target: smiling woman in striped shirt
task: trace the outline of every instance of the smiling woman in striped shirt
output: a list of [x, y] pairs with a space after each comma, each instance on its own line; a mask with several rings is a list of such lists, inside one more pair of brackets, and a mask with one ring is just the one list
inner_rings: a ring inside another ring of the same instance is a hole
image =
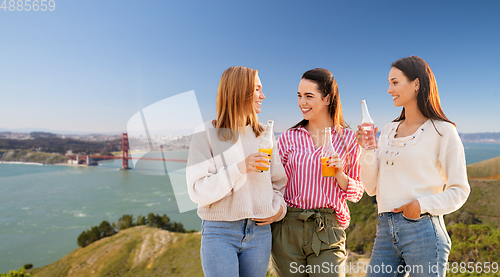
[[[342, 265], [346, 258], [345, 244], [346, 236], [344, 230], [349, 226], [350, 216], [346, 201], [358, 202], [363, 193], [363, 187], [359, 179], [359, 164], [360, 148], [355, 140], [355, 135], [344, 122], [337, 84], [331, 72], [325, 69], [317, 68], [304, 73], [298, 87], [298, 104], [304, 119], [281, 135], [278, 140], [279, 153], [288, 178], [287, 186], [284, 197], [288, 207], [287, 214], [283, 220], [272, 224], [273, 243], [272, 258], [278, 276], [305, 276], [309, 273], [331, 273], [327, 276], [343, 276], [343, 272], [334, 269], [336, 265]], [[332, 142], [337, 155], [330, 157], [329, 165], [338, 168], [334, 177], [322, 177], [320, 159], [324, 136], [325, 127], [332, 127]]]

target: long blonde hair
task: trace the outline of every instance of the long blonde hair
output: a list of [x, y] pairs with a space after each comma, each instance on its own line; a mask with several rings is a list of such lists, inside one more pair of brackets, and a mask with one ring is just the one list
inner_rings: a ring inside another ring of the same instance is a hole
[[258, 123], [258, 118], [253, 106], [253, 101], [255, 86], [255, 79], [258, 71], [250, 68], [239, 66], [234, 66], [225, 70], [221, 77], [218, 88], [217, 97], [217, 117], [212, 123], [217, 130], [217, 135], [220, 141], [231, 141], [236, 142], [238, 138], [236, 132], [245, 132], [245, 125], [250, 125], [257, 138], [265, 129]]

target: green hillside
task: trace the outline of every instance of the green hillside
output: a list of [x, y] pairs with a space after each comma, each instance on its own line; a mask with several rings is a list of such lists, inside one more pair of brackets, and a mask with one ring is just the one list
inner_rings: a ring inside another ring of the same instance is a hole
[[477, 163], [467, 166], [467, 174], [470, 179], [500, 179], [500, 157], [494, 158]]
[[0, 161], [26, 162], [42, 163], [49, 164], [62, 163], [66, 163], [68, 159], [65, 155], [46, 153], [27, 150], [4, 150], [0, 149]]
[[199, 252], [201, 239], [200, 233], [176, 233], [149, 227], [139, 226], [124, 230], [113, 236], [95, 242], [84, 248], [78, 248], [58, 261], [44, 267], [33, 269], [31, 272], [33, 277], [58, 277], [69, 276], [73, 277], [104, 276], [127, 276], [131, 277], [168, 276], [203, 276]]

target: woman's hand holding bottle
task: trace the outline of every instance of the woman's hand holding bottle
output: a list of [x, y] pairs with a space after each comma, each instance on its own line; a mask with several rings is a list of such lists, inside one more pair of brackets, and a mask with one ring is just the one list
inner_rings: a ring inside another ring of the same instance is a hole
[[[322, 176], [325, 177], [334, 177], [337, 181], [338, 186], [344, 191], [347, 191], [348, 183], [349, 182], [348, 177], [344, 172], [343, 169], [343, 164], [342, 160], [339, 156], [338, 153], [335, 153], [330, 156], [325, 158], [321, 158], [324, 159], [324, 166], [322, 163]], [[331, 174], [323, 174], [330, 172], [331, 169]]]
[[[356, 140], [358, 144], [364, 148], [369, 150], [373, 150], [377, 148], [376, 134], [379, 128], [375, 128], [374, 123], [369, 113], [367, 105], [365, 100], [361, 100], [362, 114], [362, 120], [361, 125], [358, 125], [358, 130], [356, 133]], [[359, 137], [360, 130], [362, 130], [362, 137]]]
[[[326, 166], [329, 167], [333, 167], [336, 169], [335, 174], [336, 175], [340, 172], [342, 172], [343, 164], [343, 163], [338, 154], [336, 153], [334, 153], [334, 154], [326, 159]], [[341, 170], [338, 170], [339, 169]]]
[[[358, 129], [356, 132], [356, 142], [362, 147], [366, 149], [365, 145], [366, 137], [368, 134], [366, 130], [365, 131], [361, 125], [357, 125]], [[376, 133], [378, 132], [378, 128], [376, 126], [374, 132]]]
[[268, 122], [265, 133], [260, 143], [259, 149], [258, 153], [251, 154], [242, 162], [238, 163], [238, 168], [242, 174], [252, 172], [256, 172], [260, 173], [264, 171], [268, 171], [270, 167], [270, 163], [274, 142], [272, 138], [274, 121], [268, 119]]
[[256, 172], [261, 173], [262, 171], [261, 169], [257, 169], [256, 167], [263, 168], [269, 168], [270, 156], [269, 154], [262, 152], [258, 152], [256, 153], [250, 154], [245, 160], [237, 164], [239, 171], [244, 174], [247, 173], [252, 172]]

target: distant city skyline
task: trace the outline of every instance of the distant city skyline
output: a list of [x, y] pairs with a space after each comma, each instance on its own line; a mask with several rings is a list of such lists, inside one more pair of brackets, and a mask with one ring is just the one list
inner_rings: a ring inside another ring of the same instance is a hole
[[[215, 118], [216, 93], [220, 75], [227, 68], [238, 64], [258, 69], [266, 97], [259, 119], [262, 123], [273, 118], [276, 132], [284, 131], [302, 118], [296, 102], [296, 91], [302, 72], [320, 66], [330, 70], [338, 82], [345, 120], [354, 130], [361, 120], [360, 100], [366, 99], [375, 125], [382, 127], [398, 116], [401, 110], [395, 107], [387, 90], [387, 76], [392, 62], [405, 56], [418, 55], [428, 62], [436, 76], [443, 109], [461, 133], [500, 132], [499, 116], [500, 91], [497, 81], [500, 70], [500, 1], [423, 1], [419, 2], [381, 1], [317, 1], [313, 2], [279, 1], [226, 2], [216, 1], [196, 1], [141, 3], [134, 1], [107, 2], [91, 1], [58, 1], [54, 11], [0, 11], [0, 38], [0, 131], [23, 130], [81, 134], [88, 133], [114, 134], [126, 131], [128, 122], [138, 111], [172, 96], [194, 89], [203, 121]], [[165, 126], [177, 118], [165, 118]]]

